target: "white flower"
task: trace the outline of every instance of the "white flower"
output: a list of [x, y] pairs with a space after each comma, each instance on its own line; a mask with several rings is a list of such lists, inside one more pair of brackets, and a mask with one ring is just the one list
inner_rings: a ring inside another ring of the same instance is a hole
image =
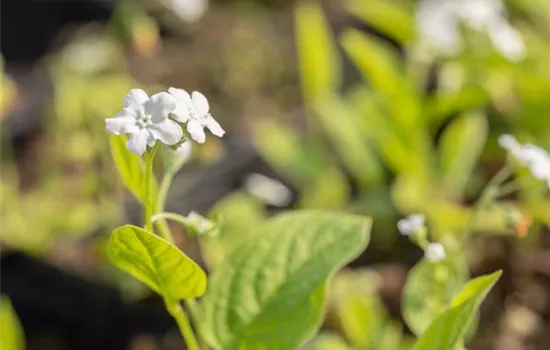
[[429, 261], [433, 262], [437, 262], [441, 261], [445, 258], [446, 254], [445, 249], [440, 243], [430, 243], [427, 247], [425, 251], [425, 258]]
[[173, 145], [179, 142], [183, 136], [183, 132], [178, 123], [168, 119], [168, 114], [176, 109], [176, 101], [171, 95], [165, 92], [158, 93], [150, 97], [142, 89], [131, 89], [125, 98], [123, 110], [117, 114], [115, 118], [106, 119], [106, 127], [108, 131], [116, 135], [126, 134], [130, 134], [127, 144], [128, 149], [134, 153], [140, 155], [144, 153], [147, 146], [153, 146], [157, 140], [168, 145]]
[[462, 49], [462, 41], [460, 35], [459, 25], [461, 21], [476, 30], [486, 32], [496, 50], [511, 61], [517, 61], [523, 58], [525, 51], [525, 46], [521, 35], [505, 18], [505, 8], [500, 0], [421, 0], [418, 6], [417, 13], [417, 19], [421, 40], [421, 45], [444, 55], [453, 55]]
[[412, 214], [403, 219], [399, 220], [397, 224], [398, 229], [402, 235], [407, 236], [416, 233], [425, 227], [425, 216], [421, 214]]
[[548, 152], [541, 148], [531, 144], [527, 144], [523, 145], [516, 140], [512, 135], [503, 135], [499, 137], [499, 144], [515, 158], [522, 167], [527, 167], [532, 175], [539, 180], [546, 181], [550, 188], [550, 155]]
[[209, 111], [210, 107], [208, 101], [204, 95], [197, 91], [193, 91], [190, 96], [184, 89], [170, 88], [168, 90], [170, 94], [176, 98], [179, 102], [176, 109], [173, 112], [174, 118], [180, 122], [187, 123], [187, 130], [192, 138], [199, 143], [204, 143], [206, 136], [204, 130], [205, 127], [209, 129], [215, 136], [222, 137], [225, 133], [225, 132], [220, 125], [212, 116]]
[[176, 15], [185, 21], [190, 22], [195, 22], [204, 16], [209, 4], [207, 0], [166, 0], [166, 5], [172, 9]]
[[184, 163], [190, 158], [192, 151], [192, 145], [191, 141], [187, 140], [180, 145], [178, 147], [174, 152], [176, 153], [179, 161], [183, 163]]
[[283, 207], [289, 204], [292, 198], [292, 194], [290, 190], [280, 182], [260, 174], [255, 174], [255, 173], [247, 176], [245, 180], [245, 188], [253, 195], [267, 203], [279, 207]]

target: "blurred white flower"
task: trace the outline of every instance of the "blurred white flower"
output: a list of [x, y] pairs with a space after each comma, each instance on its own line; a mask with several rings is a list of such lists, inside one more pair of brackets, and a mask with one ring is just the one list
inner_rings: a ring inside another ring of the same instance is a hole
[[122, 111], [117, 114], [115, 118], [106, 119], [106, 127], [108, 131], [115, 135], [130, 134], [127, 144], [128, 149], [135, 154], [142, 155], [148, 146], [153, 146], [157, 139], [167, 145], [173, 145], [179, 142], [183, 136], [183, 132], [178, 123], [168, 119], [168, 115], [176, 109], [176, 100], [169, 94], [165, 92], [157, 93], [149, 98], [145, 91], [138, 89], [133, 89], [129, 91], [124, 100], [124, 107]]
[[546, 182], [550, 188], [550, 154], [545, 150], [537, 146], [530, 144], [526, 144], [524, 145], [520, 143], [511, 135], [501, 135], [499, 138], [499, 142], [500, 146], [507, 150], [512, 157], [516, 159], [521, 166], [528, 168], [533, 177]]
[[280, 182], [260, 174], [253, 173], [247, 176], [245, 180], [245, 189], [253, 195], [266, 203], [279, 207], [283, 207], [289, 204], [292, 198], [292, 193], [287, 187]]
[[195, 22], [202, 18], [208, 8], [209, 4], [208, 0], [165, 0], [166, 5], [173, 10], [176, 15], [185, 21], [190, 22]]
[[172, 88], [167, 89], [171, 95], [175, 97], [178, 102], [176, 109], [172, 112], [176, 120], [183, 123], [187, 123], [187, 130], [192, 138], [199, 143], [204, 143], [206, 136], [204, 130], [205, 127], [209, 129], [215, 136], [222, 137], [225, 133], [225, 132], [220, 125], [212, 116], [209, 111], [210, 107], [208, 101], [204, 95], [197, 91], [193, 91], [191, 95], [182, 89]]
[[192, 152], [192, 142], [188, 140], [186, 140], [180, 145], [178, 147], [174, 152], [177, 154], [178, 158], [179, 161], [183, 163], [187, 161], [190, 157]]
[[446, 256], [446, 252], [444, 246], [439, 243], [430, 243], [427, 247], [425, 251], [425, 258], [429, 261], [434, 262], [438, 262], [443, 260]]
[[495, 48], [505, 57], [512, 61], [517, 61], [523, 58], [525, 51], [525, 46], [521, 34], [513, 27], [509, 23], [506, 18], [505, 8], [500, 0], [421, 0], [417, 9], [417, 23], [423, 45], [444, 55], [454, 55], [462, 49], [459, 26], [460, 21], [477, 30], [486, 32]]
[[407, 236], [414, 234], [418, 232], [425, 227], [425, 216], [421, 214], [412, 214], [398, 221], [397, 225], [398, 229], [402, 235]]

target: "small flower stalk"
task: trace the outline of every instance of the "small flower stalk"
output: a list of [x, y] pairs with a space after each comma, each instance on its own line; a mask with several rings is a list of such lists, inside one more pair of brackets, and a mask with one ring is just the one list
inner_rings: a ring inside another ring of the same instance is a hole
[[439, 243], [429, 243], [427, 237], [427, 228], [425, 222], [425, 216], [422, 214], [412, 214], [398, 221], [397, 225], [398, 229], [403, 236], [408, 236], [412, 242], [416, 244], [424, 250], [425, 258], [429, 261], [435, 263], [439, 262], [445, 259], [446, 255], [446, 251], [443, 245]]

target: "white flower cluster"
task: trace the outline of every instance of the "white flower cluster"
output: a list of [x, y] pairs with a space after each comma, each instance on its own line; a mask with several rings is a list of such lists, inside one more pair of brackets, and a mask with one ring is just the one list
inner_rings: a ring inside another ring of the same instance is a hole
[[462, 43], [459, 27], [460, 23], [465, 23], [470, 27], [487, 33], [494, 47], [505, 57], [512, 61], [517, 61], [522, 59], [525, 53], [525, 45], [521, 35], [505, 18], [505, 8], [500, 0], [421, 0], [417, 12], [417, 23], [421, 37], [427, 45], [432, 47], [440, 53], [447, 55], [454, 55], [462, 49]]
[[170, 88], [167, 92], [161, 92], [149, 97], [146, 92], [140, 89], [133, 89], [129, 91], [124, 100], [123, 109], [113, 118], [106, 119], [106, 129], [114, 135], [129, 134], [127, 145], [128, 149], [135, 154], [142, 155], [148, 147], [152, 147], [158, 141], [170, 146], [175, 145], [185, 140], [182, 125], [186, 123], [186, 128], [191, 138], [200, 143], [204, 143], [206, 136], [204, 130], [205, 126], [217, 137], [221, 137], [226, 133], [210, 113], [210, 106], [205, 96], [196, 90], [190, 95], [183, 89]]
[[501, 135], [499, 138], [499, 145], [507, 151], [522, 166], [528, 168], [531, 174], [538, 179], [546, 182], [550, 189], [550, 155], [546, 150], [531, 144], [522, 144], [518, 142], [516, 138], [511, 135]]
[[[425, 216], [422, 214], [412, 214], [398, 221], [397, 225], [398, 229], [402, 235], [406, 236], [410, 236], [415, 235], [418, 239], [419, 233], [421, 236], [422, 230], [426, 230], [425, 221]], [[427, 260], [433, 262], [437, 262], [441, 261], [446, 258], [446, 253], [445, 249], [443, 245], [439, 243], [427, 243], [425, 236], [420, 237], [421, 241], [426, 243], [418, 245], [423, 246], [426, 244], [424, 255]]]
[[425, 228], [425, 216], [421, 214], [412, 214], [398, 221], [397, 225], [398, 229], [402, 235], [407, 236], [414, 234]]

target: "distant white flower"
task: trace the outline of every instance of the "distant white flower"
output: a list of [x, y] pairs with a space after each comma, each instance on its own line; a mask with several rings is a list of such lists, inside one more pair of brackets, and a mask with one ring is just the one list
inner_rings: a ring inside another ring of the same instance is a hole
[[166, 0], [166, 5], [172, 9], [176, 15], [185, 21], [190, 22], [195, 22], [204, 16], [205, 13], [208, 8], [209, 4], [208, 0]]
[[173, 112], [174, 118], [180, 122], [187, 123], [187, 130], [192, 138], [199, 143], [204, 143], [206, 136], [204, 130], [205, 127], [209, 129], [215, 136], [222, 137], [225, 133], [219, 123], [214, 119], [210, 113], [210, 107], [208, 101], [204, 95], [197, 91], [193, 91], [191, 95], [182, 89], [170, 88], [168, 90], [170, 94], [176, 98], [178, 102], [177, 108]]
[[430, 261], [433, 262], [437, 262], [441, 261], [445, 258], [446, 254], [445, 248], [439, 243], [430, 243], [427, 247], [425, 251], [425, 258]]
[[260, 174], [253, 173], [247, 176], [245, 180], [245, 188], [253, 195], [265, 202], [278, 207], [283, 207], [289, 204], [292, 198], [292, 193], [287, 187], [280, 182]]
[[402, 235], [407, 236], [416, 233], [425, 227], [425, 216], [421, 214], [412, 214], [398, 221], [397, 225], [398, 229]]
[[512, 61], [517, 61], [523, 58], [525, 51], [525, 45], [521, 34], [509, 24], [505, 17], [505, 8], [500, 0], [421, 0], [417, 9], [417, 21], [423, 45], [444, 55], [454, 55], [462, 49], [462, 41], [460, 35], [459, 24], [462, 22], [477, 30], [486, 32], [495, 48], [505, 57]]
[[157, 140], [168, 145], [173, 145], [179, 142], [183, 136], [183, 132], [178, 123], [168, 119], [168, 114], [176, 109], [176, 101], [171, 95], [165, 92], [158, 93], [150, 97], [142, 89], [131, 89], [125, 98], [123, 110], [117, 114], [115, 118], [106, 119], [106, 127], [108, 131], [115, 135], [130, 134], [127, 144], [128, 149], [135, 154], [142, 155], [148, 146], [153, 146]]
[[499, 137], [499, 145], [509, 152], [511, 156], [515, 158], [520, 165], [528, 168], [533, 177], [546, 182], [550, 188], [550, 154], [545, 150], [537, 146], [530, 144], [520, 144], [512, 135], [503, 135]]

